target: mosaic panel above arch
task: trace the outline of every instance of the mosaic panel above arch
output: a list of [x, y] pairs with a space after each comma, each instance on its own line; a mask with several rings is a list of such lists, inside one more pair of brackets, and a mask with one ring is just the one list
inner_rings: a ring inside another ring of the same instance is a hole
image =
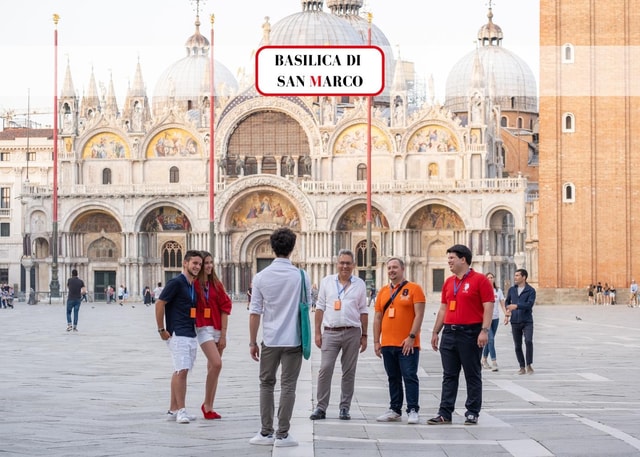
[[[366, 229], [367, 223], [367, 211], [366, 204], [357, 204], [351, 208], [339, 219], [337, 227], [338, 230], [362, 230]], [[387, 218], [381, 211], [374, 207], [371, 209], [372, 225], [372, 229], [382, 230], [389, 229], [389, 224]]]
[[92, 211], [81, 214], [71, 225], [71, 232], [88, 233], [99, 233], [103, 231], [107, 233], [117, 233], [122, 231], [120, 224], [112, 215], [101, 211]]
[[185, 214], [180, 210], [173, 207], [163, 206], [150, 211], [144, 218], [141, 225], [141, 231], [146, 232], [180, 231], [190, 231], [192, 226], [191, 222]]
[[168, 128], [158, 133], [152, 138], [147, 147], [146, 154], [146, 158], [177, 157], [202, 157], [202, 148], [200, 148], [197, 140], [192, 134], [185, 130], [180, 128]]
[[463, 230], [465, 227], [463, 222], [459, 215], [453, 210], [443, 205], [437, 204], [430, 204], [418, 210], [410, 219], [407, 228], [414, 230]]
[[282, 226], [287, 226], [294, 230], [299, 229], [300, 221], [298, 210], [287, 197], [272, 191], [255, 191], [248, 194], [237, 201], [228, 213], [226, 224], [231, 231], [241, 231], [250, 230], [254, 227], [266, 224], [274, 224]]
[[84, 159], [129, 159], [131, 155], [130, 149], [126, 141], [120, 136], [116, 134], [108, 132], [102, 132], [104, 133], [99, 133], [90, 138], [85, 145], [83, 150], [82, 157]]
[[[337, 155], [344, 154], [362, 154], [367, 152], [367, 124], [362, 123], [350, 126], [344, 129], [339, 135], [334, 143], [333, 154]], [[371, 128], [372, 152], [391, 152], [392, 148], [391, 141], [381, 129], [373, 125]]]
[[460, 146], [457, 138], [450, 129], [439, 125], [431, 124], [420, 128], [409, 138], [407, 149], [408, 152], [455, 152], [460, 150]]

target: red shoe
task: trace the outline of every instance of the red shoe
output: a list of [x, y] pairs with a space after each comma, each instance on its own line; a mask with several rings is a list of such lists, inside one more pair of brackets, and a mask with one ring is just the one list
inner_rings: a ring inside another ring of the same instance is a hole
[[221, 417], [219, 414], [212, 410], [213, 411], [206, 411], [203, 403], [201, 407], [201, 408], [204, 418], [208, 420], [221, 419]]

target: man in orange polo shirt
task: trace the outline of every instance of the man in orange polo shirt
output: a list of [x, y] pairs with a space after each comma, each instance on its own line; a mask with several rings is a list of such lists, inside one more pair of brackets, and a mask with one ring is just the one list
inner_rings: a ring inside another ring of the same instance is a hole
[[390, 258], [387, 263], [387, 271], [390, 284], [380, 288], [376, 299], [373, 332], [374, 350], [376, 355], [383, 358], [385, 370], [388, 377], [390, 400], [390, 409], [376, 419], [380, 422], [399, 421], [402, 415], [403, 397], [403, 381], [407, 404], [408, 424], [415, 424], [419, 423], [419, 380], [417, 375], [420, 347], [420, 330], [424, 315], [426, 298], [422, 288], [418, 284], [405, 280], [405, 264], [400, 258]]
[[[472, 254], [469, 248], [463, 245], [455, 245], [447, 250], [448, 264], [452, 275], [446, 280], [442, 290], [441, 303], [434, 325], [431, 342], [434, 351], [440, 350], [443, 372], [442, 392], [438, 415], [426, 422], [430, 425], [451, 424], [455, 406], [461, 368], [464, 369], [467, 391], [465, 425], [473, 425], [477, 422], [482, 403], [482, 390], [481, 357], [483, 347], [488, 343], [488, 335], [493, 316], [494, 296], [493, 286], [484, 274], [478, 273], [470, 268]], [[442, 338], [438, 349], [439, 332], [444, 328]]]

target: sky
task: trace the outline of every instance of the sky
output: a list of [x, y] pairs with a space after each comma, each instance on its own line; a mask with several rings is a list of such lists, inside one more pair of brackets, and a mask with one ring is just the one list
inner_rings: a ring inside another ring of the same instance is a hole
[[[53, 12], [61, 16], [57, 27], [58, 41], [58, 92], [62, 87], [68, 61], [76, 91], [81, 98], [88, 85], [92, 69], [97, 83], [107, 86], [112, 77], [119, 107], [124, 103], [127, 88], [134, 78], [136, 63], [140, 61], [148, 95], [151, 99], [158, 78], [167, 67], [187, 55], [183, 44], [195, 31], [196, 2], [192, 0], [111, 0], [107, 2], [67, 0], [31, 0], [0, 4], [0, 54], [3, 70], [0, 74], [0, 117], [8, 110], [25, 113], [28, 105], [31, 112], [52, 112], [54, 81], [54, 33]], [[477, 32], [487, 21], [489, 0], [365, 0], [365, 8], [372, 12], [374, 24], [384, 32], [397, 57], [414, 62], [419, 75], [426, 80], [433, 75], [436, 98], [443, 102], [446, 79], [453, 65], [476, 47]], [[302, 10], [300, 0], [202, 0], [200, 4], [201, 33], [210, 40], [210, 15], [214, 13], [214, 57], [235, 75], [240, 67], [248, 69], [253, 66], [252, 53], [258, 48], [262, 35], [262, 25], [268, 15], [272, 28], [280, 20]], [[501, 27], [504, 35], [503, 47], [519, 55], [530, 67], [539, 83], [539, 2], [535, 0], [492, 0], [493, 22]]]

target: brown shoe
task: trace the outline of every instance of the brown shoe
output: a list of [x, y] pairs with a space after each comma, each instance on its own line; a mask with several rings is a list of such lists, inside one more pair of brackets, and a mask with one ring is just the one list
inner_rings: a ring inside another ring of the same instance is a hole
[[531, 365], [528, 365], [526, 368], [527, 375], [528, 374], [533, 374], [534, 372], [534, 371]]
[[522, 375], [526, 374], [526, 371], [524, 367], [522, 367], [522, 369], [521, 367], [517, 373], [518, 375]]

